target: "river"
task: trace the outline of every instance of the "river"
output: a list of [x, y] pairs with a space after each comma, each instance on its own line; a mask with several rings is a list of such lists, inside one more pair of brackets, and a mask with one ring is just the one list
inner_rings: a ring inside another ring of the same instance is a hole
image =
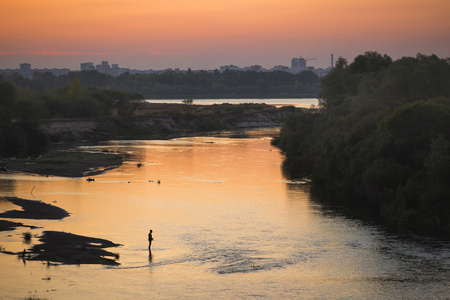
[[[286, 178], [282, 171], [283, 154], [270, 145], [270, 137], [277, 133], [266, 129], [247, 132], [239, 138], [231, 138], [235, 134], [147, 141], [108, 141], [95, 146], [80, 146], [85, 151], [116, 151], [128, 157], [122, 166], [99, 175], [91, 183], [82, 178], [47, 177], [19, 174], [0, 174], [0, 195], [40, 200], [66, 209], [72, 215], [61, 221], [35, 220], [13, 220], [41, 227], [31, 230], [34, 243], [42, 230], [55, 230], [108, 239], [123, 246], [111, 250], [120, 254], [119, 266], [86, 265], [76, 266], [71, 265], [49, 266], [40, 262], [23, 262], [14, 256], [0, 254], [0, 299], [7, 299], [237, 299], [449, 299], [450, 246], [448, 242], [412, 236], [404, 237], [386, 231], [376, 224], [348, 218], [312, 197], [307, 182]], [[19, 251], [25, 247], [21, 241], [22, 232], [31, 231], [25, 227], [0, 233], [0, 246], [9, 251]], [[149, 229], [153, 229], [152, 257], [148, 256], [147, 235]], [[14, 209], [14, 205], [0, 200], [0, 211]]]
[[[317, 98], [272, 98], [268, 99], [194, 99], [193, 102], [194, 105], [209, 105], [229, 103], [230, 104], [258, 103], [264, 103], [269, 105], [273, 105], [278, 107], [283, 106], [293, 106], [297, 107], [310, 108], [312, 105], [317, 106], [319, 102]], [[182, 103], [183, 99], [154, 99], [150, 100], [145, 100], [146, 102], [151, 103]]]

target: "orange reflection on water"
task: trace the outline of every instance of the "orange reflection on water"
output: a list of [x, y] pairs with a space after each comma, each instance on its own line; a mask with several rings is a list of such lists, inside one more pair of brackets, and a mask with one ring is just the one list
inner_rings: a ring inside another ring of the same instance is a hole
[[[83, 178], [40, 177], [16, 174], [0, 175], [10, 186], [2, 195], [41, 200], [66, 209], [72, 215], [61, 221], [18, 220], [24, 223], [43, 227], [32, 231], [36, 236], [43, 230], [57, 230], [107, 239], [124, 245], [111, 251], [120, 253], [120, 267], [109, 269], [97, 266], [45, 268], [38, 262], [29, 262], [22, 268], [15, 257], [0, 255], [0, 264], [8, 273], [0, 272], [0, 289], [6, 297], [26, 297], [21, 293], [24, 289], [36, 291], [35, 297], [66, 298], [88, 296], [92, 298], [115, 298], [130, 294], [135, 298], [182, 298], [188, 296], [195, 298], [208, 298], [219, 297], [243, 298], [259, 295], [269, 297], [299, 298], [303, 296], [324, 298], [337, 297], [374, 298], [386, 296], [393, 290], [399, 295], [403, 293], [400, 280], [390, 282], [383, 279], [386, 273], [396, 273], [396, 263], [380, 251], [380, 243], [375, 230], [338, 215], [326, 215], [323, 207], [311, 200], [307, 184], [284, 178], [281, 169], [283, 157], [263, 135], [258, 138], [197, 137], [160, 141], [112, 141], [96, 146], [82, 147], [86, 150], [113, 151], [126, 155], [126, 161], [118, 168], [96, 176], [94, 182], [88, 182]], [[24, 247], [19, 241], [21, 230], [8, 234], [0, 234], [0, 245], [10, 250]], [[152, 260], [148, 258], [147, 235], [149, 229], [153, 229]], [[43, 286], [42, 278], [53, 278]], [[1, 208], [9, 207], [0, 202]]]

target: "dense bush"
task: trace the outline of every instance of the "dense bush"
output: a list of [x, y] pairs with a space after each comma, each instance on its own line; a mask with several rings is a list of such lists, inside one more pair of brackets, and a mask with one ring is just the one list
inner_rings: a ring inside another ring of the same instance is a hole
[[300, 176], [310, 176], [314, 183], [347, 191], [352, 195], [378, 206], [383, 215], [393, 220], [411, 225], [450, 231], [450, 147], [450, 69], [449, 60], [419, 54], [416, 58], [407, 57], [394, 61], [375, 52], [368, 52], [357, 57], [350, 65], [341, 57], [334, 70], [322, 80], [320, 103], [322, 107], [321, 111], [297, 112], [289, 117], [278, 138], [272, 141], [285, 152], [290, 170]]

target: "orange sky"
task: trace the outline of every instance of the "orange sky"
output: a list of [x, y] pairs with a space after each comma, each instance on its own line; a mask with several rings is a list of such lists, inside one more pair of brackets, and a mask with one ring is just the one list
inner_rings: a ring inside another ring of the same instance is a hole
[[441, 57], [450, 57], [450, 0], [364, 0], [161, 0], [79, 0], [75, 1], [57, 0], [2, 0], [0, 15], [1, 28], [0, 37], [0, 68], [17, 68], [20, 62], [29, 62], [34, 67], [66, 67], [77, 70], [80, 62], [90, 61], [98, 64], [102, 59], [121, 66], [142, 69], [159, 69], [173, 67], [200, 69], [212, 69], [228, 64], [234, 64], [242, 67], [257, 64], [270, 68], [278, 64], [289, 65], [292, 57], [318, 58], [310, 64], [320, 68], [329, 66], [331, 53], [351, 60], [357, 55], [369, 50], [385, 53], [396, 59], [402, 56], [413, 56], [418, 52], [426, 54], [434, 53]]

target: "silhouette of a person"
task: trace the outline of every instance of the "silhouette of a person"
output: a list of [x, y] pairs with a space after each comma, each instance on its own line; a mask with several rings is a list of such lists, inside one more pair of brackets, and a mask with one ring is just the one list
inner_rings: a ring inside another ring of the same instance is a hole
[[152, 234], [152, 230], [150, 230], [150, 232], [148, 234], [148, 240], [149, 244], [148, 248], [150, 255], [151, 253], [151, 246], [153, 239]]

